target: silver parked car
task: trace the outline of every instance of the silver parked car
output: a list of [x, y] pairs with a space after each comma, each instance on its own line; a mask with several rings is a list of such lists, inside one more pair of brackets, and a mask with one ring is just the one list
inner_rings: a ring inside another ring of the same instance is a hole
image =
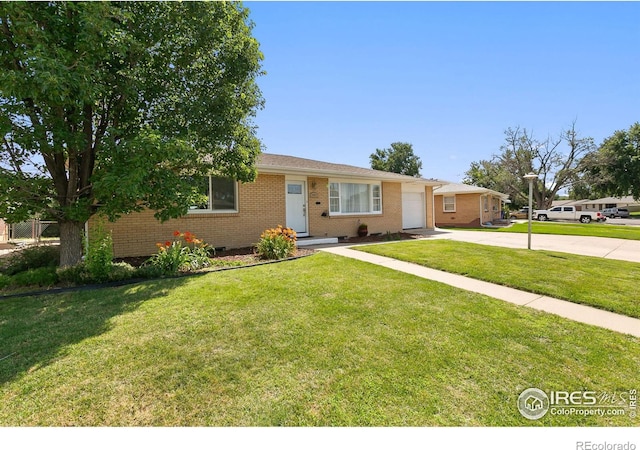
[[627, 218], [630, 216], [627, 208], [619, 208], [615, 207], [613, 208], [606, 208], [602, 210], [602, 214], [607, 217], [612, 218], [617, 218], [615, 217], [623, 218]]

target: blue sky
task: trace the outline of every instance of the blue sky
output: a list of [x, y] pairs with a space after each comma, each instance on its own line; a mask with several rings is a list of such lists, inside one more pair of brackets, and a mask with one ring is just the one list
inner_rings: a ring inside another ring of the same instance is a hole
[[460, 182], [472, 161], [490, 158], [503, 145], [505, 129], [518, 126], [529, 129], [540, 139], [556, 135], [575, 120], [581, 135], [593, 137], [597, 144], [617, 130], [629, 128], [640, 116], [640, 3], [632, 2], [309, 2], [250, 2], [244, 2], [255, 25], [253, 33], [260, 43], [267, 74], [257, 79], [267, 104], [254, 121], [267, 152], [369, 167], [369, 156], [377, 148], [388, 148], [392, 142], [410, 142], [423, 163], [422, 176]]

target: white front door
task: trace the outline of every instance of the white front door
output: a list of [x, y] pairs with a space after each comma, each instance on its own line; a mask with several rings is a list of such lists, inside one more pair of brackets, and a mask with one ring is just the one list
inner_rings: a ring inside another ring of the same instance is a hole
[[306, 189], [306, 181], [290, 180], [286, 180], [286, 226], [293, 229], [299, 235], [305, 235], [308, 233], [307, 226], [307, 212]]

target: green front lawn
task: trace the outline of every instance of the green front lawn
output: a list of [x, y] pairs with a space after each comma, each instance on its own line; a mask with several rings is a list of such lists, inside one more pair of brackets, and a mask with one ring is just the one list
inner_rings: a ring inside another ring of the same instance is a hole
[[[598, 223], [583, 224], [579, 223], [571, 223], [559, 222], [561, 223], [532, 221], [532, 233], [543, 234], [566, 235], [588, 236], [614, 238], [636, 240], [640, 240], [640, 226], [614, 225]], [[491, 229], [491, 231], [524, 233], [528, 233], [528, 222], [516, 223], [509, 227], [496, 229]], [[637, 224], [640, 225], [640, 220]]]
[[165, 426], [435, 426], [551, 426], [638, 426], [638, 420], [627, 417], [563, 416], [548, 414], [537, 422], [522, 418], [515, 406], [520, 393], [531, 386], [546, 390], [618, 392], [638, 387], [637, 369], [640, 365], [640, 339], [581, 324], [365, 263], [322, 253], [294, 261], [185, 278], [150, 281], [138, 285], [51, 296], [0, 301], [0, 425]]
[[591, 306], [634, 317], [640, 318], [640, 300], [637, 295], [638, 280], [640, 280], [640, 264], [629, 262], [546, 251], [536, 251], [506, 248], [445, 240], [422, 240], [380, 245], [360, 246], [356, 249], [410, 262], [445, 271], [464, 275], [482, 280]]

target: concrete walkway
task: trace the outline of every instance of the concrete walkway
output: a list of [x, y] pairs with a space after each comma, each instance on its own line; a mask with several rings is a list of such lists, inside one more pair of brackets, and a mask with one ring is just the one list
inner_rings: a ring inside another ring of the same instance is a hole
[[[576, 321], [597, 326], [622, 333], [640, 337], [640, 319], [636, 319], [587, 306], [502, 286], [442, 271], [427, 268], [419, 265], [359, 251], [343, 246], [326, 246], [318, 249], [326, 252], [375, 264], [414, 275], [423, 278], [432, 280], [465, 290], [479, 293], [517, 305], [524, 306], [551, 313]], [[494, 233], [476, 232], [476, 234], [496, 234]], [[525, 234], [525, 249], [527, 244]]]
[[[640, 241], [634, 240], [581, 236], [532, 234], [532, 249], [553, 251], [628, 261], [640, 263]], [[527, 233], [519, 233], [473, 231], [455, 230], [437, 230], [435, 231], [427, 231], [419, 233], [430, 239], [448, 239], [487, 245], [527, 249]]]

